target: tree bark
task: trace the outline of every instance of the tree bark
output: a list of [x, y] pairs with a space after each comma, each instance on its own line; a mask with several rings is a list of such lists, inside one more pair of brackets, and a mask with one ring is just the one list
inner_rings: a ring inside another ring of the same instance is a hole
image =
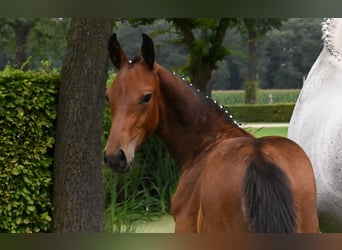
[[204, 57], [196, 57], [193, 61], [190, 70], [190, 77], [192, 82], [201, 92], [206, 94], [207, 96], [211, 97], [211, 86], [208, 86], [208, 82], [210, 81], [212, 72], [214, 68], [214, 66], [203, 58]]
[[247, 81], [245, 84], [245, 104], [255, 104], [258, 86], [258, 71], [259, 73], [258, 66], [259, 63], [258, 60], [256, 40], [258, 36], [257, 30], [258, 32], [257, 22], [253, 19], [244, 19], [244, 22], [246, 27], [248, 38], [248, 70]]
[[65, 58], [63, 62], [58, 108], [57, 129], [57, 134], [54, 161], [53, 213], [52, 232], [99, 232], [104, 230], [104, 209], [101, 164], [101, 147], [102, 119], [108, 63], [107, 48], [107, 43], [112, 31], [112, 19], [76, 18], [72, 21]]
[[16, 40], [15, 49], [15, 53], [14, 64], [18, 67], [22, 67], [22, 66], [27, 59], [26, 50], [27, 44], [27, 40], [29, 32], [34, 26], [34, 20], [28, 19], [24, 19], [18, 18], [20, 19], [11, 19], [7, 22], [9, 26], [11, 26], [14, 31]]
[[257, 36], [256, 32], [252, 31], [248, 31], [248, 80], [251, 81], [257, 81], [258, 79], [258, 67], [259, 63], [258, 58], [258, 51], [256, 43]]

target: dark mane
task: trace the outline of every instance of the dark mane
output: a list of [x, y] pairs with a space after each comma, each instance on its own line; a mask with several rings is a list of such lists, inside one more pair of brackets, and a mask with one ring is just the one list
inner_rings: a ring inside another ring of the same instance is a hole
[[197, 93], [197, 95], [201, 97], [201, 99], [202, 99], [209, 104], [209, 107], [212, 107], [215, 111], [215, 112], [221, 116], [222, 116], [230, 123], [239, 126], [240, 123], [238, 121], [234, 120], [233, 115], [229, 113], [229, 111], [222, 105], [221, 105], [215, 100], [209, 97], [204, 95], [204, 93], [200, 91], [201, 90], [195, 88], [193, 84], [186, 82], [184, 78], [181, 78], [185, 84], [187, 84], [193, 91]]

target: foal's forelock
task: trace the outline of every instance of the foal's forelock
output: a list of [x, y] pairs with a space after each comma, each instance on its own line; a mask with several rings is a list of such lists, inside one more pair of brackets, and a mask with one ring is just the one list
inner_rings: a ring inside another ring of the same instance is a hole
[[140, 62], [141, 60], [142, 62], [142, 57], [140, 56], [135, 56], [132, 60], [128, 60], [128, 64], [131, 65], [133, 65]]

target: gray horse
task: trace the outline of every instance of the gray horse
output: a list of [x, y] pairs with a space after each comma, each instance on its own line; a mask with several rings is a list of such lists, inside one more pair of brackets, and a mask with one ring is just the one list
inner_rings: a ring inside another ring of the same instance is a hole
[[342, 60], [341, 56], [342, 48], [342, 18], [335, 19], [324, 19], [322, 26], [322, 38], [324, 45], [323, 49], [310, 71], [305, 81], [290, 121], [288, 133], [288, 137], [296, 142], [306, 151], [313, 165], [318, 194], [318, 211], [320, 224], [322, 232], [342, 232]]

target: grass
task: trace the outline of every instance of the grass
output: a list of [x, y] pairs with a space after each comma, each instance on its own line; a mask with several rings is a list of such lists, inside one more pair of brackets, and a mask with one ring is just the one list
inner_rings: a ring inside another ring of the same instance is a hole
[[[106, 205], [105, 214], [105, 231], [118, 233], [123, 232], [136, 232], [136, 221], [149, 221], [153, 215], [153, 212], [149, 212], [147, 208], [154, 202], [157, 202], [153, 199], [141, 199], [144, 195], [144, 191], [128, 192], [132, 188], [136, 188], [141, 183], [141, 179], [129, 179], [125, 176], [121, 176], [113, 173], [108, 168], [104, 168], [104, 178], [105, 200]], [[119, 181], [120, 176], [123, 180]]]
[[248, 128], [247, 126], [246, 130], [253, 134], [257, 137], [261, 137], [273, 135], [279, 135], [277, 136], [287, 137], [288, 129], [288, 127], [268, 127], [252, 128]]
[[129, 173], [124, 174], [112, 173], [106, 166], [103, 170], [103, 179], [105, 194], [105, 231], [117, 233], [128, 232], [136, 232], [140, 231], [141, 224], [147, 221], [152, 221], [169, 212], [171, 195], [174, 193], [177, 183], [178, 177], [178, 172], [175, 168], [175, 163], [157, 137], [153, 136], [147, 139], [137, 154], [132, 169]]
[[137, 228], [136, 232], [143, 233], [172, 233], [174, 232], [175, 224], [173, 217], [169, 214], [165, 214], [165, 215], [150, 221], [146, 221], [140, 222]]

